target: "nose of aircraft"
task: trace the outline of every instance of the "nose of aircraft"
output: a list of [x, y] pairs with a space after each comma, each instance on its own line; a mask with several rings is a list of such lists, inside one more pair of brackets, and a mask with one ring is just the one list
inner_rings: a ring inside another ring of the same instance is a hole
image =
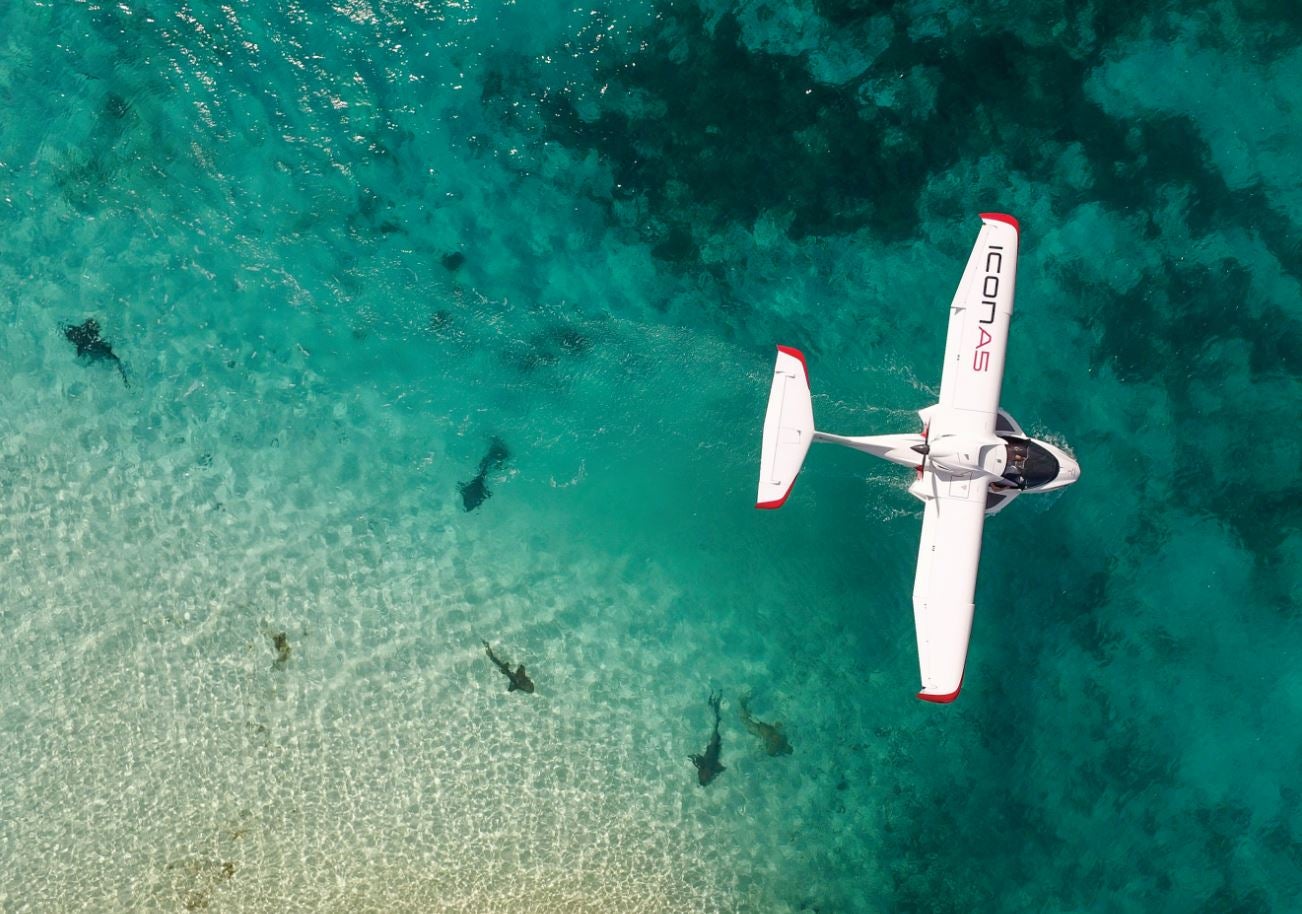
[[1066, 484], [1076, 481], [1080, 476], [1080, 468], [1078, 463], [1070, 457], [1063, 455], [1063, 459], [1060, 460], [1060, 467], [1058, 478]]
[[1047, 491], [1064, 487], [1073, 483], [1080, 478], [1080, 467], [1076, 460], [1059, 447], [1036, 438], [1037, 442], [1052, 454], [1058, 465], [1058, 471], [1052, 481], [1045, 485], [1038, 488], [1037, 491]]
[[1053, 451], [1059, 465], [1059, 469], [1055, 478], [1045, 489], [1053, 489], [1065, 487], [1077, 481], [1080, 476], [1080, 467], [1076, 460], [1067, 454], [1060, 448], [1054, 447]]

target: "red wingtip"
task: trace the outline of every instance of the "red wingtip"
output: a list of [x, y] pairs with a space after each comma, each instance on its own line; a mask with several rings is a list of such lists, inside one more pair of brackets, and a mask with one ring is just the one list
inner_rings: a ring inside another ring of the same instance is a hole
[[960, 682], [958, 686], [953, 692], [946, 694], [936, 694], [920, 691], [917, 695], [918, 698], [925, 701], [944, 704], [953, 702], [958, 696], [962, 688], [965, 672], [960, 678]]
[[781, 498], [772, 501], [756, 503], [756, 509], [769, 510], [777, 509], [783, 506], [789, 497], [794, 486], [794, 479]]
[[801, 362], [806, 378], [807, 384], [810, 383], [809, 373], [806, 360], [802, 352], [792, 347], [778, 344], [777, 349], [781, 352], [788, 354], [796, 358]]
[[1018, 221], [1013, 217], [1009, 215], [1000, 213], [982, 213], [980, 215], [983, 220], [992, 220], [1002, 222], [1011, 225], [1020, 236], [1020, 227]]

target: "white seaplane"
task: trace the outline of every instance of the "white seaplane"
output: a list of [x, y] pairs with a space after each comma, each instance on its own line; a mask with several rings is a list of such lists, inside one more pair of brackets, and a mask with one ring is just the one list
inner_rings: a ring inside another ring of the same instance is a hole
[[1010, 318], [1013, 308], [1019, 237], [1018, 221], [1005, 214], [986, 213], [951, 307], [938, 403], [921, 410], [922, 433], [847, 438], [815, 430], [807, 365], [800, 351], [780, 345], [764, 424], [757, 508], [776, 509], [785, 503], [812, 442], [828, 442], [854, 448], [915, 469], [917, 477], [908, 490], [925, 503], [913, 598], [922, 688], [917, 697], [944, 704], [957, 698], [962, 684], [974, 610], [974, 597], [985, 517], [999, 512], [1023, 492], [1043, 492], [1063, 488], [1079, 479], [1080, 467], [1070, 455], [1047, 441], [1030, 438], [999, 404]]

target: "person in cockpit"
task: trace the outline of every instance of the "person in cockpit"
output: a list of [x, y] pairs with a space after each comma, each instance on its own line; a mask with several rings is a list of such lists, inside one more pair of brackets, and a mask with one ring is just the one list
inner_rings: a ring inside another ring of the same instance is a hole
[[1039, 487], [1051, 482], [1057, 477], [1059, 470], [1058, 462], [1049, 451], [1030, 440], [1021, 438], [1005, 437], [1007, 444], [1007, 457], [1002, 480], [992, 483], [992, 487], [999, 489], [1016, 488], [1020, 490]]
[[1025, 467], [1028, 455], [1028, 442], [1006, 439], [1007, 443], [1005, 470], [1001, 479], [992, 483], [992, 488], [999, 489], [1016, 488], [1023, 491], [1027, 486], [1025, 475]]

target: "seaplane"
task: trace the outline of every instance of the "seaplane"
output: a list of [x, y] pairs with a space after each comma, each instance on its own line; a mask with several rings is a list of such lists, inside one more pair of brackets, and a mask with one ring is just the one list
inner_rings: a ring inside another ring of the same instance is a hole
[[950, 309], [938, 402], [920, 411], [921, 433], [848, 437], [815, 430], [807, 362], [799, 350], [779, 345], [763, 430], [757, 509], [779, 509], [786, 501], [813, 442], [843, 445], [912, 468], [915, 476], [908, 490], [923, 502], [922, 526], [913, 593], [914, 617], [922, 687], [917, 698], [936, 703], [953, 702], [962, 687], [974, 612], [975, 593], [985, 517], [999, 513], [1022, 494], [1058, 490], [1079, 480], [1080, 467], [1069, 453], [1049, 442], [1028, 436], [1000, 403], [1009, 326], [1014, 302], [1020, 228], [1013, 216], [986, 212]]

